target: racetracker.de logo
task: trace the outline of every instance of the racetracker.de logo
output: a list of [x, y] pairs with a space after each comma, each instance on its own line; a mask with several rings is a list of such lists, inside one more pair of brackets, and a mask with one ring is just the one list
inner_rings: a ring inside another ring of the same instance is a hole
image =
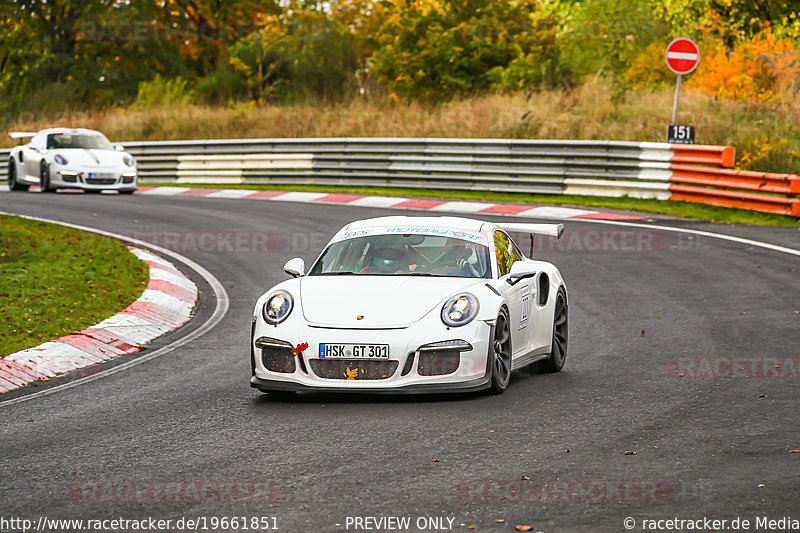
[[669, 501], [674, 493], [673, 486], [668, 481], [651, 480], [522, 480], [470, 480], [459, 483], [456, 488], [456, 495], [461, 501], [469, 503], [644, 503], [657, 503]]
[[154, 505], [175, 504], [254, 504], [281, 503], [286, 497], [286, 488], [282, 482], [271, 480], [257, 482], [247, 481], [217, 481], [213, 480], [179, 481], [90, 480], [75, 482], [69, 487], [69, 497], [73, 502], [81, 504], [150, 504]]
[[[688, 251], [696, 249], [699, 242], [691, 236], [674, 235], [662, 230], [632, 229], [568, 229], [560, 239], [544, 237], [535, 237], [533, 249], [534, 255], [538, 252], [597, 253], [661, 253], [669, 251]], [[511, 231], [512, 236], [519, 246], [526, 252], [530, 252], [530, 236]]]
[[667, 362], [667, 371], [670, 376], [676, 378], [699, 378], [703, 379], [716, 378], [730, 379], [735, 378], [774, 378], [779, 379], [800, 378], [800, 357], [782, 356], [678, 356], [670, 358]]
[[207, 231], [173, 232], [134, 232], [130, 234], [133, 238], [175, 251], [187, 253], [266, 253], [284, 251], [293, 241], [287, 242], [287, 235], [273, 231]]

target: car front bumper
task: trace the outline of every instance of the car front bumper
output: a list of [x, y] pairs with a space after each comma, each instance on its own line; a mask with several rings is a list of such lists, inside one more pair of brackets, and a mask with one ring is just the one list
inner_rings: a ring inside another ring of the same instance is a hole
[[[251, 386], [264, 391], [299, 391], [422, 394], [446, 392], [466, 392], [487, 389], [490, 385], [490, 342], [493, 327], [480, 320], [459, 328], [451, 328], [417, 324], [401, 329], [341, 329], [312, 327], [298, 321], [290, 327], [270, 326], [259, 320], [255, 327], [251, 341], [252, 371]], [[346, 379], [342, 375], [320, 372], [319, 368], [325, 365], [342, 370], [348, 367], [356, 369], [368, 359], [323, 359], [318, 357], [320, 343], [337, 344], [389, 344], [389, 359], [380, 362], [396, 362], [395, 369], [385, 377]], [[469, 343], [473, 349], [459, 351], [457, 367], [454, 371], [430, 376], [420, 372], [420, 361], [432, 363], [440, 352], [421, 351], [420, 348], [433, 343], [460, 339]], [[293, 355], [295, 363], [289, 371], [275, 372], [266, 367], [266, 352], [254, 342], [262, 337], [283, 341], [294, 347], [305, 343], [309, 346], [299, 355]]]
[[50, 168], [50, 183], [55, 188], [70, 188], [90, 191], [95, 190], [137, 190], [138, 173], [134, 167], [125, 169], [70, 167]]

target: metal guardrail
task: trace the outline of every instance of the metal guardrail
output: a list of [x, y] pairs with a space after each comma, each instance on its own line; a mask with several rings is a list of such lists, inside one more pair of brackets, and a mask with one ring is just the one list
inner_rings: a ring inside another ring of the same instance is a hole
[[260, 139], [136, 142], [122, 143], [136, 157], [142, 181], [182, 183], [207, 183], [310, 184], [455, 189], [527, 193], [621, 195], [668, 198], [667, 181], [671, 175], [670, 164], [679, 162], [733, 166], [734, 149], [729, 147], [691, 146], [644, 142], [608, 141], [400, 138], [317, 138], [313, 139]]
[[[731, 147], [620, 141], [465, 139], [424, 138], [291, 138], [287, 139], [237, 139], [158, 141], [134, 141], [122, 143], [136, 158], [141, 181], [158, 183], [271, 184], [306, 184], [476, 190], [480, 191], [638, 197], [643, 198], [676, 199], [800, 216], [800, 179], [796, 176], [728, 170], [734, 163], [735, 150]], [[0, 151], [0, 178], [5, 178], [9, 149]]]
[[0, 149], [0, 181], [6, 182], [8, 161], [11, 149]]

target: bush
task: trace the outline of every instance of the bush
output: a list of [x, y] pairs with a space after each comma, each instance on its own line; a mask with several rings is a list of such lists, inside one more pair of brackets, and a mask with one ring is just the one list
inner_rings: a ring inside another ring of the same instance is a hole
[[203, 103], [210, 105], [224, 105], [230, 102], [238, 100], [246, 96], [248, 91], [246, 81], [240, 73], [229, 68], [227, 69], [219, 69], [199, 79], [195, 86], [194, 91], [198, 100]]
[[800, 68], [795, 64], [800, 62], [794, 44], [787, 39], [778, 38], [769, 29], [749, 39], [741, 39], [731, 51], [720, 41], [706, 44], [707, 48], [703, 59], [689, 85], [707, 94], [730, 99], [761, 101], [772, 100], [778, 92], [793, 90]]
[[143, 110], [172, 107], [181, 107], [191, 105], [195, 99], [194, 93], [188, 89], [188, 81], [182, 78], [178, 77], [171, 79], [164, 79], [160, 75], [156, 75], [152, 80], [139, 82], [137, 98], [130, 108], [137, 110]]
[[677, 75], [668, 69], [665, 58], [665, 42], [653, 42], [631, 59], [626, 69], [622, 72], [620, 81], [625, 87], [633, 89], [642, 88], [656, 88], [665, 84], [675, 84]]
[[616, 0], [610, 1], [595, 0], [571, 4], [566, 12], [561, 15], [562, 27], [559, 36], [559, 43], [561, 50], [561, 62], [582, 81], [599, 73], [620, 79], [637, 59], [648, 52], [648, 47], [655, 44], [662, 47], [661, 60], [638, 74], [642, 79], [632, 79], [633, 73], [628, 76], [628, 85], [645, 85], [653, 72], [667, 71], [663, 56], [663, 48], [670, 41], [667, 37], [670, 29], [666, 22], [654, 16], [652, 1], [630, 0]]

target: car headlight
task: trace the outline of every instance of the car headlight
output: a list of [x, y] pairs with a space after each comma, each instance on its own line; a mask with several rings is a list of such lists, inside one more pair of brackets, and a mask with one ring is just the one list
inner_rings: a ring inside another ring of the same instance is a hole
[[266, 322], [272, 325], [276, 325], [285, 320], [289, 315], [293, 308], [293, 298], [288, 292], [279, 290], [275, 292], [268, 298], [263, 307], [262, 314]]
[[130, 156], [127, 155], [122, 157], [123, 161], [126, 166], [130, 167], [134, 166], [134, 159]]
[[68, 162], [66, 158], [59, 154], [54, 155], [54, 161], [60, 165], [66, 165]]
[[479, 305], [476, 297], [468, 293], [464, 293], [449, 299], [444, 305], [441, 312], [441, 319], [446, 326], [457, 327], [465, 325], [472, 321], [478, 313]]

